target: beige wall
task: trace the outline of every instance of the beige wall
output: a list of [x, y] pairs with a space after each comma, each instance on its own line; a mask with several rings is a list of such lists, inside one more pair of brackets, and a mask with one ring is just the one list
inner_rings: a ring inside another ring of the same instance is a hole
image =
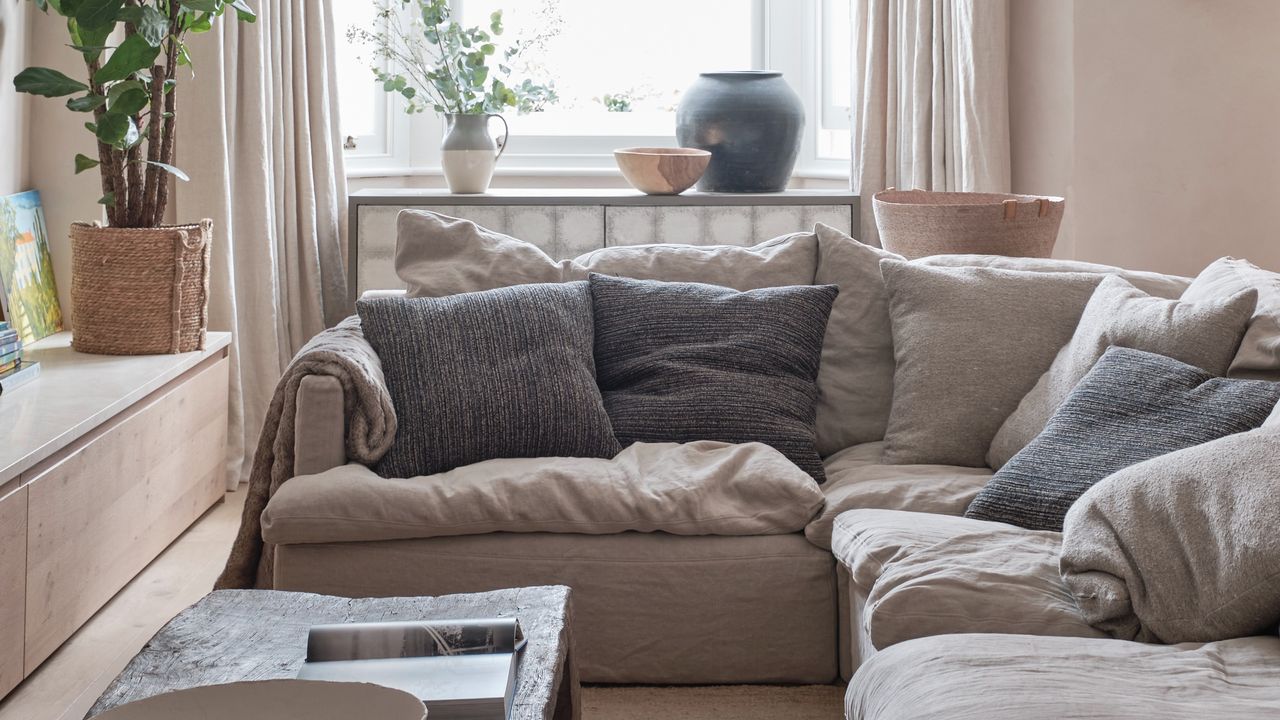
[[[67, 229], [72, 222], [103, 220], [102, 209], [95, 202], [102, 196], [98, 172], [94, 169], [75, 176], [73, 158], [77, 152], [96, 157], [94, 138], [82, 125], [89, 116], [68, 111], [62, 99], [30, 98], [30, 185], [41, 192], [49, 230], [51, 251], [62, 308], [66, 317], [70, 319], [70, 252]], [[80, 55], [67, 47], [68, 39], [65, 23], [55, 16], [32, 12], [31, 43], [28, 62], [33, 65], [55, 68], [74, 78], [84, 78], [87, 73]], [[2, 82], [9, 83], [11, 79], [4, 77]]]
[[1059, 255], [1190, 275], [1221, 255], [1244, 256], [1265, 267], [1280, 271], [1280, 203], [1273, 199], [1280, 182], [1280, 1], [1262, 0], [1014, 0], [1011, 20], [1012, 116], [1015, 191], [1066, 194], [1070, 211], [1060, 239]]
[[0, 195], [7, 195], [29, 189], [29, 163], [27, 135], [29, 108], [28, 98], [14, 91], [11, 78], [25, 67], [28, 50], [28, 33], [30, 25], [30, 3], [26, 2], [0, 1]]

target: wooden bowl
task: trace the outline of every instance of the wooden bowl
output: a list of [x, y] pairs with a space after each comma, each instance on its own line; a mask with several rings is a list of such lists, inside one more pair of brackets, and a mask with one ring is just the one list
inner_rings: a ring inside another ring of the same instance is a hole
[[626, 180], [636, 189], [650, 195], [666, 195], [679, 194], [695, 184], [704, 173], [711, 159], [711, 153], [705, 150], [690, 148], [650, 148], [639, 147], [614, 150], [615, 159]]

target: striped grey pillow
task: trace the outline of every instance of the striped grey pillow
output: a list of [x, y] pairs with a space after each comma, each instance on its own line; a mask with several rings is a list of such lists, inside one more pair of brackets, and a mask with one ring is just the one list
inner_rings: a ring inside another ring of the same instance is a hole
[[624, 446], [636, 442], [682, 442], [710, 440], [734, 443], [761, 442], [772, 446], [821, 483], [826, 479], [816, 446], [815, 417], [816, 381], [828, 318], [839, 289], [832, 285], [774, 287], [741, 292], [714, 285], [631, 280], [592, 273], [590, 279], [596, 322], [595, 354], [599, 384], [617, 437]]
[[378, 355], [397, 415], [399, 428], [392, 447], [374, 469], [385, 478], [429, 475], [489, 459], [539, 457], [613, 457], [619, 450], [595, 380], [592, 350], [594, 324], [587, 281], [561, 284], [533, 284], [438, 298], [374, 298], [357, 302], [364, 334]]
[[1095, 483], [1128, 466], [1158, 456], [1259, 427], [1280, 398], [1280, 383], [1220, 378], [1198, 368], [1158, 354], [1112, 346], [1074, 388], [1039, 435], [997, 472], [969, 506], [965, 517], [1009, 523], [1030, 529], [1060, 531], [1066, 514], [1073, 503]]

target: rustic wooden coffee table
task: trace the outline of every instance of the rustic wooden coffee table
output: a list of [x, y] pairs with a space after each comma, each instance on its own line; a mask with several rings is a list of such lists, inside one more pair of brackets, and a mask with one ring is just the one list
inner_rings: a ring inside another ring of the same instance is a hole
[[569, 587], [545, 586], [435, 597], [349, 599], [315, 594], [260, 590], [226, 590], [213, 592], [174, 618], [149, 641], [100, 697], [86, 717], [92, 717], [124, 703], [175, 690], [228, 682], [296, 677], [305, 656], [308, 630], [314, 624], [515, 616], [519, 619], [528, 640], [518, 666], [511, 720], [578, 720], [580, 716], [579, 682], [571, 648]]

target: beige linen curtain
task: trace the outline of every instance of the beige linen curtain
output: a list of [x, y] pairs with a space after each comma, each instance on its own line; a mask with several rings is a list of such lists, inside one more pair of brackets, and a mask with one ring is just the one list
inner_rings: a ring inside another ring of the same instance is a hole
[[861, 195], [861, 240], [879, 244], [871, 201], [873, 193], [889, 187], [955, 191], [1008, 192], [1010, 184], [1010, 155], [1008, 109], [1008, 0], [853, 0], [852, 190]]
[[349, 313], [344, 270], [346, 184], [339, 135], [333, 23], [330, 3], [317, 0], [254, 0], [255, 25], [226, 19], [208, 33], [190, 37], [195, 79], [185, 81], [180, 98], [178, 164], [190, 174], [190, 182], [176, 183], [173, 210], [183, 220], [212, 218], [214, 227], [209, 329], [232, 331], [231, 424], [228, 441], [228, 483], [232, 488], [245, 476], [273, 388], [291, 357], [309, 338]]

